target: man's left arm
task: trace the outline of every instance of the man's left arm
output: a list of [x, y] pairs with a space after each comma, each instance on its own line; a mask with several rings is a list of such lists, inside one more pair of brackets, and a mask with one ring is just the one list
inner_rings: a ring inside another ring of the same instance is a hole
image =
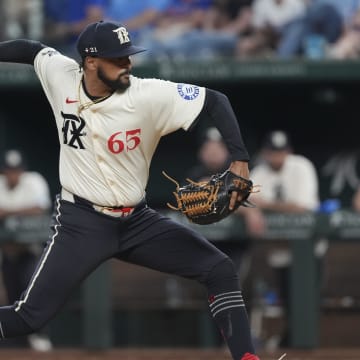
[[[206, 89], [206, 95], [204, 105], [194, 124], [203, 120], [209, 120], [219, 131], [230, 153], [231, 158], [231, 162], [229, 170], [235, 174], [243, 177], [249, 180], [249, 169], [248, 165], [249, 159], [249, 155], [245, 146], [237, 119], [230, 102], [226, 95], [220, 92], [210, 89]], [[237, 193], [233, 192], [230, 203], [229, 208], [233, 209], [237, 200], [240, 200]]]

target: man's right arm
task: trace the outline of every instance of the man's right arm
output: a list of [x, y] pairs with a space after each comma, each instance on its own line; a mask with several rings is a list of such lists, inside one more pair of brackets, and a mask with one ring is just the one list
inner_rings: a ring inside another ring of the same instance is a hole
[[37, 41], [22, 39], [12, 40], [0, 42], [0, 61], [5, 62], [20, 63], [33, 65], [35, 57], [42, 49], [46, 47], [41, 42]]

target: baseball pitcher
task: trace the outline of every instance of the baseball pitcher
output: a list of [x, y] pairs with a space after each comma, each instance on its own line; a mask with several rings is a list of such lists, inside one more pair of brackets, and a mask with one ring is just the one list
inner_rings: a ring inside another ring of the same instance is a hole
[[[44, 326], [59, 310], [75, 287], [104, 261], [114, 258], [198, 281], [206, 287], [211, 313], [229, 347], [234, 360], [258, 360], [251, 339], [247, 313], [233, 264], [228, 257], [199, 234], [163, 216], [147, 206], [145, 193], [151, 160], [161, 137], [180, 129], [188, 130], [204, 119], [211, 120], [221, 133], [231, 154], [232, 160], [229, 172], [247, 179], [249, 175], [248, 164], [249, 157], [244, 145], [237, 120], [227, 97], [222, 93], [199, 86], [156, 79], [143, 79], [131, 75], [132, 65], [129, 56], [146, 50], [133, 45], [127, 29], [120, 24], [100, 21], [87, 26], [79, 36], [76, 46], [81, 58], [81, 64], [36, 41], [19, 39], [0, 43], [0, 61], [32, 64], [52, 108], [60, 142], [59, 176], [62, 187], [56, 201], [53, 231], [32, 278], [20, 299], [11, 305], [0, 308], [0, 337], [5, 338], [28, 334]], [[242, 199], [238, 192], [229, 193], [229, 208], [233, 209]]]

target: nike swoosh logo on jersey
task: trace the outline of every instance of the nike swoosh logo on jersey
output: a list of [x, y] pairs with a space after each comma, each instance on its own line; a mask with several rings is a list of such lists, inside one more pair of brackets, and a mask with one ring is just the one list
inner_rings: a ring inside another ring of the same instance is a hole
[[66, 104], [69, 104], [78, 102], [78, 100], [72, 100], [68, 98], [70, 97], [67, 97], [66, 100]]

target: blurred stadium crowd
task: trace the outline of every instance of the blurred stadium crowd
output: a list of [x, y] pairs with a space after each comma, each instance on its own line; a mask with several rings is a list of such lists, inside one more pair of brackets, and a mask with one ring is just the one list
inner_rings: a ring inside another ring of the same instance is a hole
[[115, 20], [124, 24], [133, 35], [134, 42], [150, 49], [142, 56], [141, 61], [190, 60], [209, 60], [227, 57], [242, 59], [257, 57], [289, 59], [296, 57], [344, 59], [352, 59], [360, 57], [360, 0], [144, 0], [140, 1], [128, 0], [0, 0], [1, 13], [0, 40], [6, 40], [16, 38], [30, 38], [40, 40], [74, 57], [74, 44], [76, 37], [85, 24], [103, 19]]

